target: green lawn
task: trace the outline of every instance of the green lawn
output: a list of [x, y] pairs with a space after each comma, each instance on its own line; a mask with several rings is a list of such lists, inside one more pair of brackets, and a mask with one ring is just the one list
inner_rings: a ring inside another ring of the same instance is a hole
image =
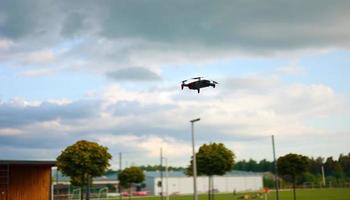
[[[345, 189], [297, 189], [297, 200], [350, 200], [350, 188]], [[215, 200], [236, 200], [243, 196], [243, 193], [240, 193], [235, 196], [232, 194], [215, 194]], [[292, 190], [288, 191], [280, 191], [280, 200], [293, 200], [293, 194]], [[172, 196], [168, 199], [173, 200], [191, 200], [194, 198], [190, 195], [182, 196]], [[160, 197], [137, 197], [135, 198], [130, 198], [133, 200], [160, 200]], [[271, 192], [268, 196], [267, 200], [275, 200], [275, 193]], [[199, 200], [208, 200], [207, 195], [199, 195]], [[123, 197], [123, 200], [128, 200], [128, 198]], [[257, 200], [265, 198], [254, 198]], [[119, 198], [114, 199], [119, 200]], [[111, 200], [113, 199], [108, 199]]]
[[[350, 200], [350, 188], [346, 188], [348, 189], [300, 189], [296, 191], [297, 195], [297, 200]], [[288, 191], [285, 191], [281, 192], [280, 196], [280, 200], [293, 200], [293, 194], [292, 190]], [[275, 197], [274, 192], [269, 199], [270, 200], [275, 199]]]

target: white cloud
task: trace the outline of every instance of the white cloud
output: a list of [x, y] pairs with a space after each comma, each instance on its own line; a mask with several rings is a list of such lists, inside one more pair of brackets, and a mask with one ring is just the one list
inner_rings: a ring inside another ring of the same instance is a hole
[[31, 77], [46, 76], [54, 74], [58, 70], [54, 68], [53, 69], [47, 68], [42, 68], [38, 69], [28, 70], [22, 72], [19, 74], [20, 76]]
[[300, 115], [306, 117], [320, 117], [328, 115], [334, 112], [342, 112], [343, 109], [346, 108], [346, 104], [343, 99], [334, 92], [332, 88], [321, 84], [317, 85], [307, 85], [298, 84], [288, 87], [285, 91], [283, 96], [280, 97], [284, 99], [284, 101], [276, 102], [276, 112], [283, 114], [288, 113], [286, 114]]
[[292, 63], [291, 65], [284, 67], [279, 68], [275, 71], [277, 71], [277, 74], [282, 75], [302, 75], [306, 73], [306, 70], [305, 70], [301, 67], [296, 64], [298, 63]]
[[[255, 82], [251, 76], [246, 79], [242, 78], [237, 82], [253, 83], [244, 90], [233, 90], [228, 93], [226, 88], [219, 87], [214, 91], [199, 96], [176, 88], [168, 90], [145, 90], [141, 92], [125, 89], [116, 85], [109, 87], [102, 91], [89, 94], [88, 99], [94, 99], [92, 104], [82, 100], [77, 101], [69, 100], [50, 100], [51, 103], [23, 101], [17, 100], [9, 106], [6, 102], [1, 104], [0, 108], [12, 115], [0, 115], [0, 120], [3, 132], [0, 136], [2, 143], [14, 147], [19, 145], [30, 146], [35, 145], [39, 148], [48, 148], [46, 143], [62, 138], [62, 140], [51, 147], [55, 149], [62, 149], [80, 139], [93, 140], [109, 147], [113, 155], [121, 151], [133, 151], [138, 152], [138, 163], [156, 162], [159, 155], [159, 148], [163, 147], [166, 154], [178, 165], [187, 164], [190, 156], [190, 149], [189, 120], [195, 117], [201, 117], [201, 121], [196, 126], [197, 145], [211, 141], [227, 143], [241, 157], [254, 156], [252, 148], [244, 141], [256, 138], [264, 138], [268, 141], [269, 135], [274, 134], [282, 140], [289, 137], [304, 138], [304, 136], [317, 137], [332, 134], [331, 130], [322, 128], [309, 123], [309, 119], [315, 120], [345, 112], [349, 112], [349, 105], [331, 88], [325, 85], [286, 84], [274, 79], [265, 81], [270, 87], [269, 92], [250, 92], [262, 89]], [[16, 117], [16, 113], [31, 113], [32, 109], [39, 111], [28, 120]], [[255, 155], [263, 156], [267, 150]], [[75, 110], [74, 115], [66, 109]], [[47, 109], [51, 112], [40, 112]], [[19, 138], [15, 133], [21, 133]], [[91, 108], [94, 114], [90, 115]]]
[[12, 128], [0, 128], [0, 135], [3, 136], [10, 136], [19, 135], [23, 133], [20, 129]]
[[55, 58], [55, 57], [54, 53], [50, 50], [42, 50], [38, 51], [35, 51], [30, 53], [24, 58], [24, 62], [32, 63], [34, 64], [38, 63], [40, 64], [52, 62]]
[[11, 40], [7, 39], [1, 39], [0, 37], [0, 50], [6, 50], [12, 46], [13, 46], [13, 42]]
[[190, 145], [178, 140], [174, 138], [155, 136], [157, 135], [140, 136], [128, 134], [126, 135], [112, 135], [96, 136], [98, 141], [105, 145], [109, 146], [114, 145], [120, 145], [126, 147], [125, 152], [132, 151], [141, 152], [146, 156], [152, 158], [159, 158], [160, 148], [164, 148], [164, 155], [168, 156], [172, 158], [180, 158], [184, 155], [189, 154], [191, 150]]

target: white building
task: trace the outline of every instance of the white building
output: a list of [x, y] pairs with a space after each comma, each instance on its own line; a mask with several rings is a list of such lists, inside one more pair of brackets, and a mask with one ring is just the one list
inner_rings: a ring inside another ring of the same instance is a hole
[[[232, 171], [222, 176], [213, 176], [214, 186], [214, 190], [218, 192], [230, 192], [237, 191], [235, 192], [248, 191], [255, 191], [259, 190], [263, 188], [263, 179], [262, 175], [256, 173], [239, 171]], [[187, 177], [184, 173], [180, 172], [169, 172], [167, 179], [165, 173], [163, 173], [163, 179], [164, 185], [163, 190], [164, 194], [193, 194], [193, 177]], [[146, 172], [145, 182], [146, 188], [143, 189], [147, 191], [152, 195], [159, 195], [161, 192], [160, 181], [161, 183], [160, 172]], [[198, 193], [207, 193], [208, 189], [208, 176], [199, 176], [197, 179], [197, 187]]]

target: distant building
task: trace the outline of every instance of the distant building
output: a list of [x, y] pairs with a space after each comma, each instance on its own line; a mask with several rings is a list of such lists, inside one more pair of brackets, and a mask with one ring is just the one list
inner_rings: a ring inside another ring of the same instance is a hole
[[[230, 192], [237, 191], [235, 192], [248, 191], [255, 191], [259, 190], [263, 188], [263, 178], [261, 174], [251, 172], [237, 171], [232, 171], [222, 176], [213, 176], [214, 187], [214, 191], [219, 192]], [[193, 194], [193, 177], [186, 176], [183, 172], [168, 172], [168, 180], [166, 177], [164, 172], [163, 175], [163, 180], [164, 184], [163, 191], [166, 195], [166, 188], [168, 188], [168, 194]], [[145, 185], [147, 186], [143, 189], [153, 195], [157, 195], [161, 194], [161, 189], [160, 185], [161, 180], [159, 172], [146, 172]], [[198, 176], [197, 179], [197, 187], [198, 193], [208, 193], [208, 176]]]
[[51, 167], [56, 165], [56, 161], [34, 161], [6, 160], [0, 160], [0, 200], [51, 200]]
[[[222, 176], [213, 176], [214, 184], [214, 188], [216, 192], [225, 192], [256, 191], [263, 188], [263, 176], [257, 173], [241, 171], [232, 171]], [[169, 171], [167, 180], [166, 173], [163, 171], [163, 180], [164, 184], [163, 191], [166, 195], [166, 188], [168, 188], [168, 194], [193, 194], [193, 178], [186, 175], [181, 171]], [[145, 180], [143, 184], [139, 184], [138, 186], [134, 185], [131, 192], [140, 191], [146, 191], [150, 195], [160, 195], [161, 191], [160, 184], [161, 180], [159, 171], [145, 171]], [[93, 178], [93, 187], [96, 188], [111, 186], [109, 192], [118, 192], [118, 182], [116, 173], [111, 173], [104, 176]], [[70, 187], [69, 177], [62, 176], [62, 174], [54, 171], [53, 175], [56, 176], [54, 183], [56, 189], [62, 189]], [[208, 177], [204, 176], [200, 176], [197, 180], [198, 193], [208, 193]]]

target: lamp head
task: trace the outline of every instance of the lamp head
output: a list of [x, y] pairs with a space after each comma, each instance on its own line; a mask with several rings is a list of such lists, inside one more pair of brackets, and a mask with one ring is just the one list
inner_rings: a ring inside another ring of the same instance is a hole
[[199, 119], [201, 118], [196, 118], [198, 119], [194, 119], [189, 122], [193, 123], [201, 120]]

